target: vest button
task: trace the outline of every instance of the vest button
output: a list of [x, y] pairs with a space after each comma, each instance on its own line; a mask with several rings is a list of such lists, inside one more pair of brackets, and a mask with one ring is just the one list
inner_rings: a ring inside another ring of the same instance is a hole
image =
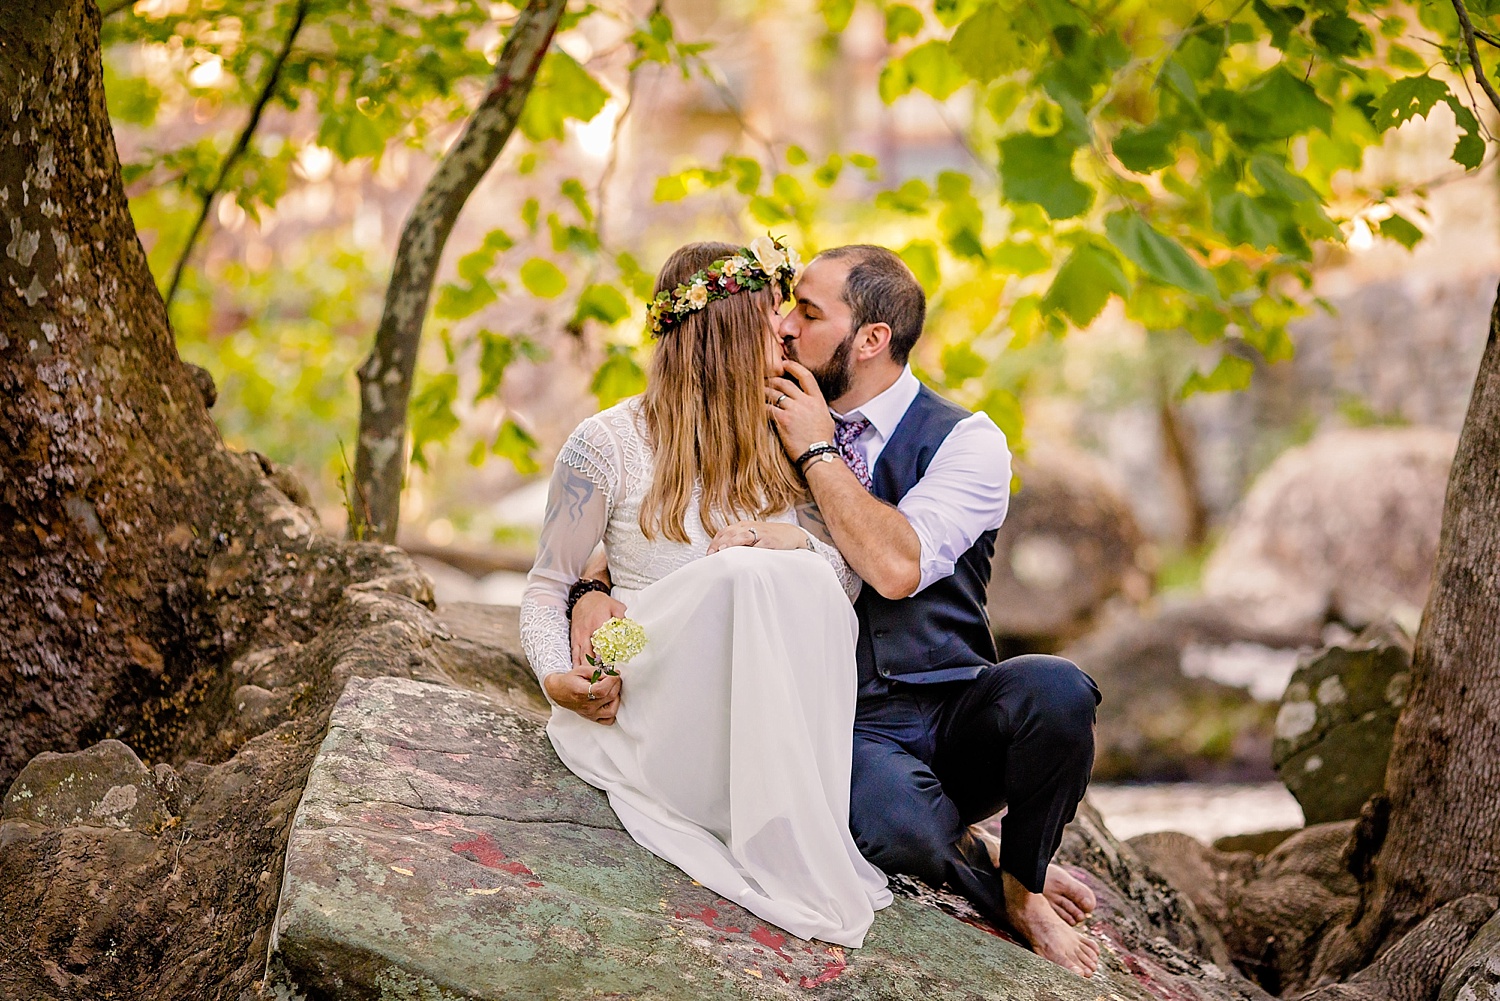
[[888, 630], [880, 629], [874, 631], [875, 637], [879, 638], [883, 638], [888, 635]]

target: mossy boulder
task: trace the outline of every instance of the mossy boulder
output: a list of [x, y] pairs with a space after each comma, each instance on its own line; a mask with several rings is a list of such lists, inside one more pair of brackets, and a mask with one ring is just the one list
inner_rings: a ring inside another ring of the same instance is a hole
[[1356, 818], [1365, 800], [1382, 789], [1396, 722], [1408, 694], [1412, 652], [1411, 639], [1392, 622], [1375, 623], [1348, 643], [1327, 647], [1300, 664], [1288, 685], [1277, 715], [1271, 758], [1283, 782], [1301, 804], [1307, 823], [1316, 824]]

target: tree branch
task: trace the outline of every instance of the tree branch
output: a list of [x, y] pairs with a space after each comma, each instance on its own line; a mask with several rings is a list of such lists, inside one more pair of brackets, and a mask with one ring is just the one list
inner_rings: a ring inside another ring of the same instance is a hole
[[174, 267], [171, 281], [164, 301], [169, 309], [180, 286], [185, 269], [208, 218], [214, 201], [226, 183], [231, 171], [248, 148], [263, 113], [276, 90], [283, 67], [303, 26], [311, 0], [299, 0], [292, 23], [280, 49], [276, 56], [248, 120], [241, 132], [235, 145], [221, 164], [218, 174], [210, 188], [200, 193], [201, 208], [193, 227]]
[[138, 0], [117, 0], [117, 2], [109, 6], [101, 8], [101, 20], [109, 18], [119, 13], [132, 7]]
[[508, 33], [488, 90], [466, 125], [462, 135], [443, 157], [402, 229], [381, 319], [370, 354], [358, 371], [361, 393], [361, 413], [356, 452], [355, 487], [368, 507], [368, 524], [350, 523], [349, 537], [391, 542], [395, 539], [405, 467], [407, 409], [428, 302], [446, 240], [468, 197], [498, 156], [518, 123], [536, 76], [566, 6], [566, 0], [530, 0]]
[[1476, 41], [1476, 33], [1463, 0], [1450, 0], [1458, 16], [1461, 29], [1474, 70], [1476, 79], [1497, 111], [1500, 111], [1500, 95], [1487, 78], [1480, 59]]

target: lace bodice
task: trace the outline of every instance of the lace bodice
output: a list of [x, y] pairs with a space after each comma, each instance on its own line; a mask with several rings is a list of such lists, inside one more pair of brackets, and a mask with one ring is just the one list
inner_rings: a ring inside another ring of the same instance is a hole
[[[640, 510], [654, 473], [653, 455], [646, 437], [640, 397], [633, 397], [583, 421], [567, 439], [554, 469], [536, 563], [530, 574], [521, 609], [522, 645], [538, 677], [572, 669], [565, 598], [599, 542], [604, 542], [614, 586], [638, 591], [706, 554], [711, 538], [697, 511], [700, 491], [696, 486], [683, 520], [689, 542], [645, 538], [639, 527]], [[813, 548], [830, 563], [852, 601], [862, 584], [833, 546], [814, 538]], [[765, 520], [797, 522], [796, 513], [789, 511]]]

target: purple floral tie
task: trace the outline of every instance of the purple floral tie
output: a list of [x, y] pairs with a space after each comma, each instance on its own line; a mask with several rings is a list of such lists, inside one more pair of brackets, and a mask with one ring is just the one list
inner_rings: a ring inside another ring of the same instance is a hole
[[872, 488], [872, 478], [865, 458], [854, 446], [854, 442], [870, 425], [868, 418], [851, 421], [837, 420], [834, 438], [834, 443], [845, 462], [854, 473], [863, 486], [868, 490]]

